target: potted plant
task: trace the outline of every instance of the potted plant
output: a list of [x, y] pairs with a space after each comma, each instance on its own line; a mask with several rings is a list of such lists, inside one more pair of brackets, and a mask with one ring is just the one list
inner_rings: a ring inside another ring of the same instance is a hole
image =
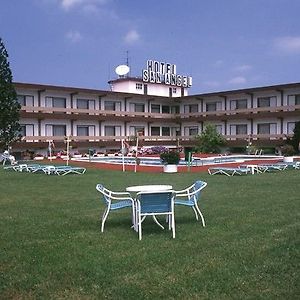
[[160, 154], [160, 158], [162, 163], [164, 166], [164, 172], [169, 173], [173, 173], [177, 172], [177, 165], [179, 164], [180, 158], [180, 154], [178, 151], [174, 151], [170, 150], [171, 151], [165, 151]]
[[284, 157], [283, 160], [285, 162], [293, 162], [294, 158], [293, 155], [295, 155], [295, 150], [293, 146], [289, 144], [286, 144], [284, 145], [280, 148], [281, 152]]

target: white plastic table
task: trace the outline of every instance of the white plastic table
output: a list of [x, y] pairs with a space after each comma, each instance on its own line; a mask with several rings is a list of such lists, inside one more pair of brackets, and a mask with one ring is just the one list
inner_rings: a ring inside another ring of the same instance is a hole
[[131, 192], [146, 192], [157, 191], [161, 191], [172, 190], [173, 189], [172, 185], [141, 185], [139, 186], [130, 186], [126, 188], [126, 191]]

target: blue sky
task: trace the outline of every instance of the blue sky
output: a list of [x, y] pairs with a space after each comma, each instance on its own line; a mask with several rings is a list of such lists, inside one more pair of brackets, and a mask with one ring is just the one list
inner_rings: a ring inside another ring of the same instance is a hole
[[4, 41], [9, 54], [10, 65], [13, 72], [14, 81], [102, 89], [109, 90], [108, 80], [116, 78], [115, 69], [117, 65], [126, 63], [127, 51], [132, 76], [141, 76], [147, 60], [150, 59], [177, 64], [177, 74], [193, 76], [193, 86], [190, 90], [190, 94], [296, 82], [300, 82], [300, 0], [135, 0], [2, 0], [0, 12], [0, 36]]

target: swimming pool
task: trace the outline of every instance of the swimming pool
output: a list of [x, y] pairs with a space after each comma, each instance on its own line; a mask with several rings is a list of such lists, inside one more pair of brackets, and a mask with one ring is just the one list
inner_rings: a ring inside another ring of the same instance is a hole
[[[242, 163], [247, 161], [260, 160], [277, 160], [283, 157], [278, 156], [264, 155], [258, 156], [250, 155], [230, 155], [226, 156], [219, 156], [203, 158], [194, 157], [190, 165], [193, 166], [201, 166], [221, 164], [228, 163]], [[118, 164], [122, 164], [123, 160], [121, 156], [106, 156], [102, 157], [92, 157], [72, 158], [72, 160], [77, 161], [97, 163]], [[146, 157], [138, 157], [139, 161], [139, 165], [146, 166], [161, 166], [163, 165], [160, 160], [160, 158]], [[124, 164], [129, 165], [135, 165], [135, 157], [129, 157], [125, 156], [124, 159]], [[182, 166], [187, 166], [188, 162], [183, 159], [181, 159], [179, 163], [179, 167]]]

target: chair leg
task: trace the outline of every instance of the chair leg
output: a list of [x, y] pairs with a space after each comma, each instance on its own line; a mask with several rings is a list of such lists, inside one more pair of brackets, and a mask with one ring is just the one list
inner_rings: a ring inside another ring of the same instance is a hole
[[138, 220], [138, 226], [139, 240], [143, 239], [142, 238], [142, 227], [141, 226], [142, 222], [140, 214], [138, 212], [138, 217], [139, 215]]
[[104, 212], [102, 218], [101, 232], [103, 233], [104, 231], [104, 225], [107, 218], [109, 212], [109, 208], [107, 207]]
[[174, 211], [171, 216], [171, 220], [170, 224], [172, 221], [172, 237], [175, 238], [175, 222]]
[[201, 218], [203, 227], [205, 227], [205, 221], [203, 215], [200, 210], [196, 202], [195, 205], [195, 206]]
[[153, 215], [153, 219], [157, 225], [158, 225], [163, 229], [165, 228], [160, 224], [155, 215]]
[[194, 206], [192, 206], [192, 208], [195, 214], [196, 218], [197, 222], [198, 220], [198, 214]]
[[135, 206], [133, 203], [132, 210], [132, 221], [134, 230], [137, 231], [137, 227], [136, 229], [137, 224], [136, 221], [137, 223], [136, 211]]

